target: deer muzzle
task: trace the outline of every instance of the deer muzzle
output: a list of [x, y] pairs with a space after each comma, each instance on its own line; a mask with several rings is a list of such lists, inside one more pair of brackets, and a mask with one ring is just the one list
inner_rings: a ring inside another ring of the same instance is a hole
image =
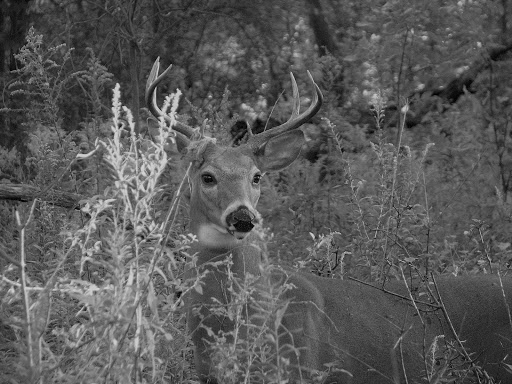
[[256, 216], [245, 206], [242, 206], [227, 215], [226, 219], [227, 223], [231, 231], [243, 232], [245, 233], [251, 231], [254, 227], [254, 221], [256, 220]]

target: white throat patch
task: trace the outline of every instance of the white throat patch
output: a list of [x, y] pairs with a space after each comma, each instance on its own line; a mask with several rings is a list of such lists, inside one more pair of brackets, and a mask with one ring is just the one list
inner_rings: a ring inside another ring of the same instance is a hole
[[224, 228], [215, 224], [209, 223], [211, 224], [204, 224], [200, 225], [198, 232], [198, 237], [199, 243], [209, 247], [216, 248], [221, 248], [230, 247], [237, 243], [237, 241], [233, 235], [232, 235]]

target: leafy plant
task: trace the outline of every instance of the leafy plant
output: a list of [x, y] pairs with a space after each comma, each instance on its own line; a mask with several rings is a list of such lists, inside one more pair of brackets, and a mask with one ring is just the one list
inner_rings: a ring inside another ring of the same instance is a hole
[[[46, 255], [53, 254], [54, 261], [37, 277], [26, 264], [25, 232], [29, 230], [37, 200], [32, 205], [32, 209], [24, 214], [17, 212], [17, 224], [20, 231], [20, 260], [3, 273], [3, 279], [0, 284], [1, 306], [6, 314], [2, 321], [14, 330], [19, 344], [12, 362], [19, 368], [15, 373], [8, 371], [1, 380], [27, 382], [37, 380], [65, 383], [109, 381], [138, 382], [149, 380], [155, 382], [169, 379], [178, 381], [188, 369], [183, 348], [184, 335], [179, 302], [163, 292], [182, 286], [178, 276], [184, 263], [175, 258], [175, 252], [186, 248], [191, 239], [184, 237], [170, 240], [168, 233], [175, 213], [176, 200], [172, 205], [166, 217], [157, 223], [155, 216], [155, 205], [164, 189], [159, 180], [166, 168], [167, 156], [164, 147], [172, 137], [171, 128], [161, 121], [158, 142], [147, 141], [136, 135], [130, 111], [121, 107], [119, 87], [114, 92], [113, 106], [112, 139], [98, 142], [95, 151], [103, 150], [105, 165], [109, 168], [110, 187], [85, 202], [81, 210], [90, 219], [82, 225], [73, 222], [63, 223], [60, 236], [54, 235], [54, 242], [49, 248], [41, 251]], [[125, 139], [120, 122], [122, 117], [127, 121], [130, 134]], [[167, 110], [172, 103], [172, 114], [177, 106], [177, 98], [167, 100]], [[168, 355], [180, 357], [168, 366]], [[84, 162], [94, 154], [90, 153], [79, 157]]]
[[51, 129], [56, 135], [60, 144], [63, 139], [61, 112], [59, 104], [64, 96], [64, 87], [77, 73], [70, 77], [64, 69], [71, 56], [71, 50], [67, 49], [64, 44], [46, 48], [43, 44], [43, 36], [36, 33], [35, 28], [30, 28], [26, 37], [27, 42], [14, 57], [22, 64], [21, 69], [14, 71], [19, 74], [20, 79], [10, 84], [9, 88], [17, 88], [10, 92], [12, 96], [20, 95], [30, 99], [30, 108], [26, 107], [20, 110], [27, 114], [28, 119], [33, 123], [38, 123]]

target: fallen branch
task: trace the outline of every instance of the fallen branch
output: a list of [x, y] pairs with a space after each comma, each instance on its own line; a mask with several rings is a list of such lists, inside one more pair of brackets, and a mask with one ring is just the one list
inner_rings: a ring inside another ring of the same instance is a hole
[[10, 200], [28, 202], [37, 198], [48, 203], [65, 208], [79, 209], [80, 201], [87, 198], [81, 195], [53, 189], [42, 191], [38, 188], [31, 185], [6, 183], [4, 184], [0, 184], [0, 200]]

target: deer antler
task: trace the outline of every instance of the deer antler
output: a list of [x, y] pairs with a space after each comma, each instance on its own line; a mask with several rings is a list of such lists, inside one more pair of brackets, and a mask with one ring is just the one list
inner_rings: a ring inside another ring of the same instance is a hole
[[300, 114], [300, 101], [297, 83], [292, 73], [290, 73], [293, 92], [293, 108], [291, 116], [287, 122], [279, 126], [256, 135], [251, 135], [246, 145], [254, 151], [261, 147], [265, 143], [272, 138], [280, 135], [286, 132], [296, 129], [309, 120], [319, 111], [323, 102], [323, 96], [318, 86], [315, 82], [310, 72], [308, 71], [308, 75], [314, 89], [313, 101], [307, 110]]
[[[171, 121], [170, 117], [168, 116], [158, 107], [156, 99], [156, 89], [158, 85], [167, 75], [172, 67], [172, 63], [162, 74], [158, 75], [160, 62], [159, 64], [159, 56], [154, 63], [146, 84], [146, 89], [145, 96], [146, 104], [149, 110], [157, 119], [162, 117], [169, 122]], [[181, 122], [175, 121], [173, 128], [177, 134], [177, 138], [181, 143], [185, 147], [189, 145], [191, 140], [197, 131], [193, 128]]]

